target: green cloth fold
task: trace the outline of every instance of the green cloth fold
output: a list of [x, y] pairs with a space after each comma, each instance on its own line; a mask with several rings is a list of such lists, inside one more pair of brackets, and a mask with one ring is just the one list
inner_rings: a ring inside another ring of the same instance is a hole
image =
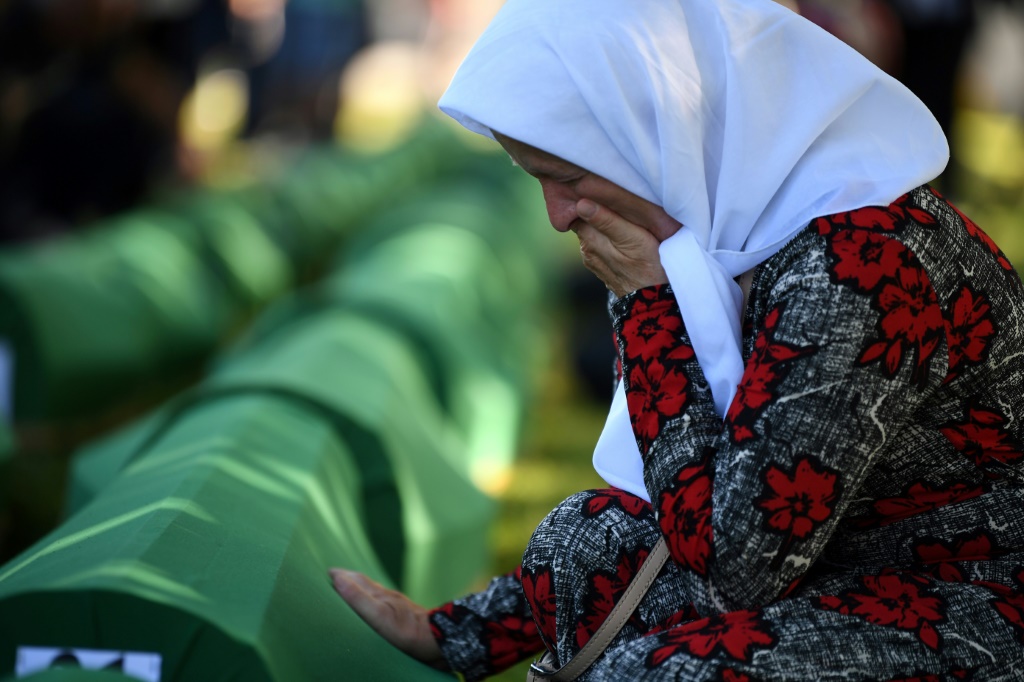
[[385, 583], [390, 583], [366, 536], [360, 473], [350, 450], [330, 423], [285, 396], [236, 395], [205, 403], [183, 415], [153, 441], [146, 456], [131, 463], [99, 497], [46, 538], [0, 570], [0, 670], [12, 670], [17, 645], [53, 646], [160, 653], [166, 679], [196, 680], [243, 679], [440, 679], [446, 677], [394, 651], [359, 619], [331, 589], [327, 567], [340, 566], [361, 571]]

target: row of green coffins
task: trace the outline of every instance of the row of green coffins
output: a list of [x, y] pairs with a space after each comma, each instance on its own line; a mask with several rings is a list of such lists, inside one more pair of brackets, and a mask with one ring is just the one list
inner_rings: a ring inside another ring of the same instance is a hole
[[11, 394], [9, 408], [16, 423], [48, 422], [93, 414], [161, 378], [172, 377], [206, 357], [257, 308], [286, 291], [325, 253], [329, 253], [376, 211], [423, 184], [447, 174], [459, 173], [474, 153], [451, 128], [431, 119], [405, 143], [388, 153], [369, 155], [329, 147], [309, 152], [274, 179], [256, 187], [224, 192], [197, 192], [155, 208], [135, 211], [109, 220], [73, 237], [0, 252], [0, 345], [8, 346], [13, 363], [13, 389], [0, 385], [0, 392]]
[[529, 190], [506, 160], [480, 159], [459, 186], [434, 185], [427, 194], [380, 215], [347, 248], [331, 276], [316, 287], [270, 308], [239, 343], [216, 363], [202, 383], [138, 424], [83, 451], [73, 463], [67, 522], [0, 570], [0, 674], [26, 674], [63, 660], [110, 662], [144, 680], [428, 680], [444, 676], [393, 651], [334, 595], [326, 574], [330, 565], [357, 569], [430, 605], [453, 596], [479, 577], [492, 501], [480, 490], [509, 464], [525, 392], [524, 370], [543, 346], [534, 323], [550, 251], [536, 235], [545, 220], [521, 198]]

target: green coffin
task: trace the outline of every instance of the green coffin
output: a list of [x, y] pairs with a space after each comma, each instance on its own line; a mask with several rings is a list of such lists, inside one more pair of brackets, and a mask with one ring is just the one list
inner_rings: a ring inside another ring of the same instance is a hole
[[[313, 402], [377, 438], [389, 464], [401, 503], [401, 526], [404, 530], [404, 552], [399, 581], [404, 591], [423, 603], [437, 603], [461, 593], [484, 569], [487, 531], [494, 512], [494, 502], [472, 483], [464, 436], [455, 423], [444, 414], [423, 372], [424, 360], [415, 347], [393, 329], [351, 311], [329, 309], [299, 320], [247, 350], [223, 360], [205, 384], [207, 389], [246, 391], [272, 390]], [[382, 509], [379, 518], [368, 518], [369, 535], [387, 565], [397, 544], [391, 526], [378, 526], [388, 518]], [[379, 495], [367, 492], [368, 499], [387, 499], [383, 481], [374, 482]]]
[[536, 183], [500, 156], [479, 154], [472, 160], [473, 174], [430, 186], [394, 207], [380, 213], [349, 241], [328, 278], [314, 289], [280, 303], [263, 315], [230, 353], [238, 356], [274, 330], [329, 307], [356, 311], [400, 333], [420, 351], [427, 379], [435, 396], [463, 433], [467, 446], [463, 453], [477, 486], [493, 491], [500, 485], [512, 458], [522, 409], [531, 380], [530, 369], [544, 362], [545, 346], [537, 305], [554, 269], [549, 229], [537, 226], [546, 221], [537, 209]]
[[390, 461], [385, 455], [379, 438], [344, 417], [317, 403], [296, 393], [283, 394], [271, 387], [256, 389], [247, 386], [239, 389], [204, 386], [177, 397], [153, 412], [106, 437], [91, 443], [79, 450], [71, 460], [65, 499], [64, 518], [73, 516], [94, 499], [132, 463], [148, 454], [164, 433], [187, 413], [209, 403], [243, 394], [254, 395], [264, 394], [286, 395], [288, 400], [321, 417], [343, 435], [360, 473], [360, 491], [367, 518], [373, 519], [366, 529], [386, 572], [395, 582], [401, 579], [404, 557], [404, 533], [402, 527], [401, 503]]
[[173, 422], [174, 418], [192, 399], [190, 394], [171, 401], [158, 409], [111, 434], [88, 444], [75, 453], [69, 464], [69, 475], [65, 494], [64, 517], [70, 517], [79, 511], [95, 498], [101, 490], [112, 482], [131, 460], [146, 450], [149, 443], [158, 435], [161, 430]]
[[[526, 300], [518, 297], [500, 260], [488, 243], [472, 231], [447, 224], [432, 223], [417, 225], [381, 243], [335, 275], [323, 288], [343, 305], [375, 319], [411, 340], [421, 350], [434, 394], [459, 428], [466, 441], [464, 466], [480, 487], [492, 488], [494, 478], [502, 476], [513, 459], [529, 377], [527, 359], [540, 334]], [[495, 319], [494, 310], [504, 319]]]
[[470, 473], [479, 486], [492, 491], [501, 484], [514, 455], [523, 406], [532, 382], [531, 370], [543, 361], [546, 346], [538, 308], [552, 268], [552, 258], [542, 246], [550, 230], [536, 236], [538, 215], [525, 195], [536, 187], [525, 188], [520, 181], [529, 178], [502, 158], [480, 159], [476, 165], [489, 168], [490, 175], [477, 174], [458, 183], [442, 183], [407, 203], [379, 215], [342, 253], [329, 278], [318, 289], [318, 295], [375, 318], [399, 331], [423, 350], [434, 390], [442, 404], [465, 434]]
[[3, 682], [12, 682], [16, 680], [29, 680], [33, 682], [132, 682], [138, 679], [116, 672], [104, 670], [95, 670], [75, 668], [57, 667], [17, 678], [3, 678]]
[[297, 263], [315, 262], [338, 247], [340, 237], [349, 237], [361, 229], [368, 218], [380, 209], [403, 201], [418, 188], [450, 175], [460, 175], [479, 153], [467, 141], [469, 136], [429, 114], [411, 136], [395, 148], [382, 153], [367, 153], [331, 146], [312, 149], [304, 154], [271, 184], [272, 194], [260, 189], [251, 200], [260, 207], [260, 215], [276, 215], [282, 231], [279, 241], [291, 244], [291, 252]]
[[442, 675], [398, 653], [378, 637], [333, 593], [326, 572], [329, 566], [347, 566], [389, 583], [364, 532], [366, 512], [361, 503], [361, 477], [352, 453], [323, 415], [285, 396], [239, 395], [196, 405], [156, 438], [146, 455], [136, 460], [89, 505], [46, 538], [0, 570], [0, 674], [11, 674], [18, 646], [45, 646], [156, 653], [162, 657], [162, 680], [447, 679]]
[[[339, 272], [359, 261], [379, 244], [415, 226], [427, 224], [448, 225], [471, 231], [487, 242], [500, 259], [500, 271], [515, 284], [505, 294], [527, 300], [535, 300], [550, 283], [561, 256], [557, 247], [565, 241], [564, 236], [556, 234], [549, 225], [539, 186], [535, 180], [510, 164], [506, 155], [480, 153], [471, 158], [457, 174], [442, 178], [380, 211], [347, 241], [332, 271]], [[451, 257], [444, 264], [454, 264]], [[498, 311], [486, 311], [491, 316]]]
[[8, 343], [13, 355], [13, 417], [20, 422], [65, 417], [122, 399], [126, 388], [157, 380], [196, 362], [216, 344], [230, 316], [229, 302], [222, 294], [222, 288], [203, 263], [197, 242], [178, 219], [164, 213], [137, 213], [109, 223], [84, 237], [56, 241], [36, 247], [11, 249], [0, 253], [0, 343]]
[[[235, 310], [242, 316], [260, 307], [295, 285], [295, 266], [285, 244], [281, 243], [280, 228], [273, 213], [263, 214], [246, 199], [251, 195], [241, 192], [193, 191], [187, 198], [175, 204], [173, 210], [186, 222], [202, 242], [201, 254], [207, 268], [221, 283]], [[263, 187], [264, 194], [273, 194], [272, 190]]]
[[278, 391], [320, 406], [337, 419], [345, 419], [389, 464], [364, 479], [366, 501], [378, 512], [371, 515], [368, 534], [385, 567], [403, 587], [426, 602], [438, 602], [463, 590], [478, 572], [492, 504], [482, 492], [501, 488], [512, 460], [530, 377], [528, 371], [545, 352], [536, 307], [552, 258], [541, 246], [551, 231], [536, 232], [538, 215], [526, 199], [537, 191], [532, 181], [505, 160], [494, 155], [476, 160], [483, 171], [458, 183], [443, 183], [399, 206], [380, 213], [351, 244], [330, 278], [308, 292], [279, 303], [263, 314], [245, 338], [222, 357], [203, 386], [164, 407], [157, 415], [83, 451], [74, 459], [69, 488], [69, 508], [73, 511], [95, 496], [129, 460], [144, 455], [151, 436], [196, 400], [210, 400], [223, 391]]
[[425, 603], [438, 603], [463, 592], [484, 571], [486, 534], [494, 511], [494, 503], [473, 481], [472, 461], [468, 458], [465, 434], [442, 410], [424, 372], [426, 361], [414, 344], [389, 327], [352, 311], [325, 309], [287, 324], [243, 352], [226, 357], [202, 386], [170, 404], [146, 420], [84, 450], [73, 460], [68, 492], [72, 513], [98, 494], [130, 462], [148, 458], [156, 435], [200, 404], [219, 401], [224, 395], [269, 393], [284, 396], [324, 415], [357, 450], [363, 473], [361, 487], [367, 510], [366, 531], [383, 565], [408, 594]]
[[0, 345], [10, 345], [14, 357], [13, 420], [26, 422], [56, 420], [86, 415], [132, 398], [132, 392], [194, 368], [250, 313], [313, 272], [372, 213], [438, 178], [458, 173], [476, 154], [448, 127], [430, 119], [407, 142], [386, 154], [361, 154], [334, 147], [315, 148], [260, 186], [232, 192], [198, 192], [170, 203], [161, 210], [141, 210], [94, 225], [87, 233], [0, 253]]

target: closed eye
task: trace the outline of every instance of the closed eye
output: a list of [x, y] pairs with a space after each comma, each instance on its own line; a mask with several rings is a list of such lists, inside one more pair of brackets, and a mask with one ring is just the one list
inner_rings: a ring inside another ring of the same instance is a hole
[[574, 174], [569, 176], [557, 177], [551, 177], [552, 180], [569, 187], [574, 187], [590, 173], [587, 172], [581, 172], [583, 173]]

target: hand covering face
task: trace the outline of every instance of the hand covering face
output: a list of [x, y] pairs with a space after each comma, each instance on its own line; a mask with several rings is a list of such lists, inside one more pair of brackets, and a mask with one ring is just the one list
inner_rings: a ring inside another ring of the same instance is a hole
[[[663, 207], [683, 228], [660, 245], [661, 258], [719, 415], [724, 417], [743, 372], [740, 329], [743, 295], [733, 279], [772, 256], [815, 217], [872, 205], [883, 205], [940, 174], [948, 159], [948, 146], [938, 125], [924, 105], [905, 88], [840, 41], [772, 0], [508, 0], [464, 61], [440, 102], [441, 109], [472, 131], [491, 137], [491, 129], [567, 160]], [[649, 500], [621, 383], [594, 455], [594, 466], [607, 482]]]

